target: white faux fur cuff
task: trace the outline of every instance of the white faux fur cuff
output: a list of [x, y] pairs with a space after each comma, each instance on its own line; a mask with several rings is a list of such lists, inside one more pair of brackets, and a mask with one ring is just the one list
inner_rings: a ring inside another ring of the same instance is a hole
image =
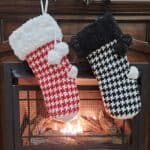
[[48, 14], [44, 14], [36, 17], [29, 20], [16, 30], [10, 35], [9, 40], [10, 45], [14, 51], [15, 54], [19, 59], [24, 60], [25, 60], [26, 56], [27, 55], [31, 52], [35, 50], [39, 47], [55, 39], [56, 36], [56, 40], [62, 40], [63, 35], [62, 34], [61, 30], [56, 22], [53, 17]]

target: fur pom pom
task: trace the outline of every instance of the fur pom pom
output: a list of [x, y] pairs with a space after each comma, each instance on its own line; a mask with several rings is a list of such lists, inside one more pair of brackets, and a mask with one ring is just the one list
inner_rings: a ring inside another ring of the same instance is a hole
[[48, 54], [48, 63], [51, 64], [60, 64], [61, 61], [63, 57], [67, 55], [69, 52], [69, 47], [65, 42], [61, 42], [57, 44], [56, 43], [54, 50], [50, 51]]
[[68, 44], [64, 42], [59, 42], [61, 43], [56, 44], [55, 49], [61, 56], [66, 56], [69, 52], [69, 48]]
[[127, 76], [127, 77], [131, 79], [138, 79], [139, 77], [139, 71], [137, 67], [133, 66], [132, 67], [131, 65], [130, 70]]
[[78, 70], [76, 66], [72, 66], [70, 72], [69, 70], [68, 75], [70, 78], [75, 78], [73, 79], [77, 78]]
[[59, 53], [54, 50], [53, 50], [49, 52], [48, 55], [48, 63], [51, 64], [60, 64], [62, 57]]

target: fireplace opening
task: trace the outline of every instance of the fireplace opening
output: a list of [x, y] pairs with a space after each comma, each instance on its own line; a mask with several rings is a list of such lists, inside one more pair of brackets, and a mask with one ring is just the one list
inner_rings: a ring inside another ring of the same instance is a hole
[[24, 147], [37, 146], [39, 147], [44, 145], [55, 146], [59, 145], [64, 146], [70, 146], [87, 145], [94, 146], [100, 144], [113, 144], [117, 145], [126, 144], [132, 144], [132, 120], [122, 120], [112, 119], [105, 111], [99, 90], [97, 85], [96, 80], [90, 79], [78, 79], [77, 82], [79, 89], [80, 99], [81, 97], [80, 106], [80, 110], [78, 115], [74, 119], [70, 121], [65, 123], [54, 119], [49, 117], [45, 108], [43, 99], [42, 94], [38, 86], [31, 86], [26, 84], [33, 82], [26, 79], [19, 79], [20, 84], [17, 87], [17, 91], [16, 95], [19, 102], [19, 117], [21, 145]]
[[38, 84], [33, 75], [22, 62], [5, 62], [2, 67], [3, 81], [3, 91], [4, 95], [2, 95], [2, 110], [3, 124], [2, 124], [4, 140], [3, 139], [4, 150], [59, 150], [57, 149], [66, 150], [144, 150], [146, 143], [146, 137], [148, 129], [147, 123], [148, 117], [148, 106], [149, 93], [148, 93], [150, 77], [149, 64], [135, 64], [139, 69], [141, 73], [141, 76], [139, 80], [142, 104], [142, 110], [137, 116], [129, 120], [119, 120], [111, 118], [105, 111], [98, 86], [96, 81], [91, 74], [87, 74], [90, 72], [86, 67], [79, 68], [79, 77], [77, 80], [77, 84], [81, 101], [80, 102], [80, 112], [72, 121], [65, 123], [62, 122], [49, 117], [47, 113], [41, 91]]

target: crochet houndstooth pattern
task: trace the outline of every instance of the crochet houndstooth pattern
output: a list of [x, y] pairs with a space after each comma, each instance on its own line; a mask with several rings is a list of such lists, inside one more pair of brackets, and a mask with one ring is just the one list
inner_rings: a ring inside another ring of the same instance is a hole
[[136, 115], [140, 111], [141, 107], [140, 94], [139, 92], [137, 80], [135, 80], [127, 78], [127, 75], [129, 71], [129, 63], [127, 57], [128, 56], [123, 57], [119, 57], [114, 51], [114, 46], [117, 42], [117, 40], [115, 40], [111, 42], [91, 53], [87, 56], [87, 58], [96, 77], [98, 81], [99, 86], [104, 104], [106, 110], [112, 117], [120, 119], [127, 119], [131, 118]]
[[50, 42], [30, 53], [26, 58], [27, 61], [29, 65], [39, 82], [42, 92], [44, 99], [45, 104], [47, 108], [49, 114], [54, 117], [58, 117], [77, 112], [79, 108], [79, 97], [77, 88], [75, 83], [75, 79], [69, 78], [67, 74], [71, 67], [71, 65], [68, 60], [67, 57], [64, 57], [59, 65], [49, 65], [47, 61], [47, 57], [48, 51], [52, 50], [54, 47], [54, 42]]

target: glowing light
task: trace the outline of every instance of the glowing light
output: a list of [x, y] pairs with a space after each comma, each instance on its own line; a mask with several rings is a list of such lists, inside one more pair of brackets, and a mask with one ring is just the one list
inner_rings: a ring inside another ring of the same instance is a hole
[[58, 129], [56, 122], [54, 125], [54, 130], [57, 131]]
[[97, 120], [96, 116], [91, 117], [95, 120]]
[[78, 121], [77, 124], [72, 124], [69, 122], [67, 122], [64, 128], [60, 130], [60, 132], [66, 135], [75, 135], [83, 133], [83, 129], [81, 125], [80, 121]]

